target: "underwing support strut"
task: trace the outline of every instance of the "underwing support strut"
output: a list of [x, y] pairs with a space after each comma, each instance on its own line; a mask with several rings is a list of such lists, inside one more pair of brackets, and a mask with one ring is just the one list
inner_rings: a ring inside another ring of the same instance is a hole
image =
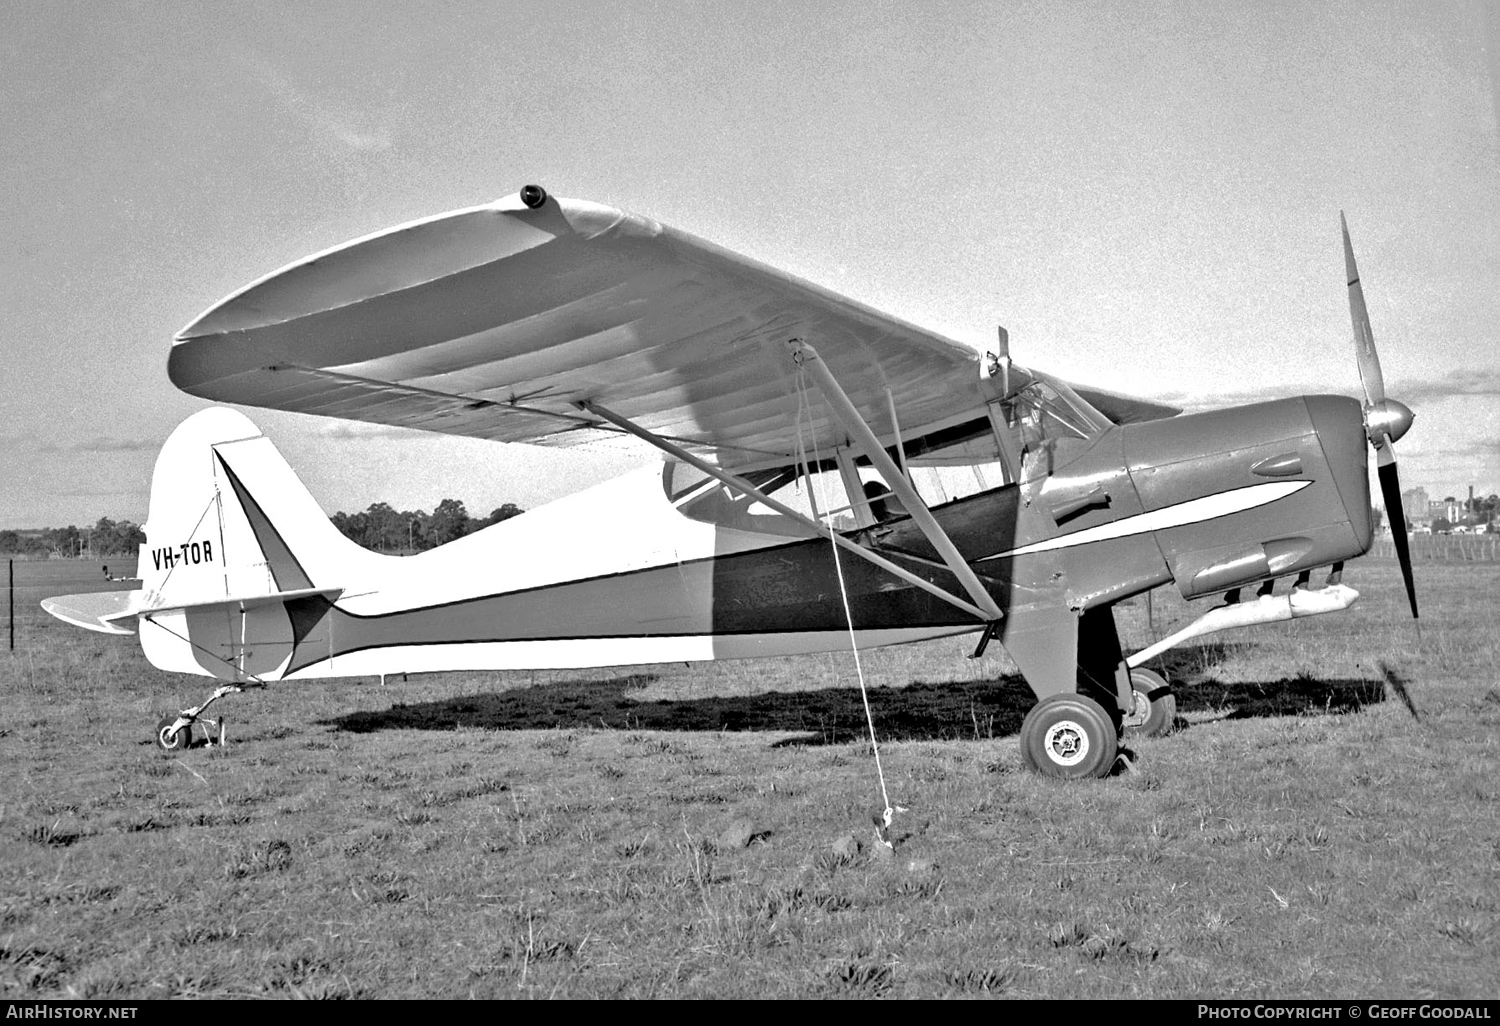
[[793, 340], [792, 345], [794, 359], [816, 378], [836, 417], [861, 451], [881, 474], [903, 504], [906, 511], [940, 555], [948, 569], [959, 580], [975, 605], [983, 611], [985, 622], [1002, 620], [1003, 613], [951, 540], [936, 521], [925, 503], [900, 468], [891, 460], [875, 434], [813, 347], [802, 340]]
[[[678, 445], [591, 401], [582, 401], [577, 404], [580, 408], [614, 425], [776, 511], [803, 524], [840, 547], [894, 575], [898, 578], [947, 602], [986, 623], [1000, 618], [1000, 611], [988, 594], [980, 590], [987, 602], [988, 609], [967, 601], [854, 542], [816, 520], [812, 519], [771, 497], [741, 478], [702, 459]], [[972, 578], [974, 573], [960, 559], [960, 563]]]

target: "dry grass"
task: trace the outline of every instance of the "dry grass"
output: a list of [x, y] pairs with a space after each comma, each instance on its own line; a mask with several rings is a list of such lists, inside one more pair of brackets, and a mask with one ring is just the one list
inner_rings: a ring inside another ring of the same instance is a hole
[[[152, 671], [129, 640], [85, 634], [25, 612], [17, 652], [1, 656], [0, 993], [7, 997], [616, 997], [1494, 997], [1500, 942], [1498, 566], [1422, 564], [1422, 640], [1408, 621], [1394, 564], [1365, 560], [1346, 575], [1365, 597], [1350, 613], [1227, 635], [1167, 656], [1164, 667], [1180, 684], [1180, 731], [1136, 746], [1137, 773], [1073, 785], [1022, 774], [1013, 735], [1030, 700], [997, 646], [978, 664], [962, 640], [883, 651], [869, 656], [882, 755], [898, 815], [895, 858], [872, 858], [870, 815], [882, 805], [848, 656], [567, 673], [456, 675], [283, 685], [228, 701], [231, 746], [164, 756], [148, 738], [157, 715], [201, 699], [206, 682]], [[36, 574], [99, 576], [93, 567], [18, 564], [18, 579], [37, 592], [80, 589]], [[1121, 631], [1138, 646], [1151, 639], [1144, 602], [1125, 608]], [[1152, 616], [1158, 634], [1186, 618], [1188, 608], [1158, 596]]]

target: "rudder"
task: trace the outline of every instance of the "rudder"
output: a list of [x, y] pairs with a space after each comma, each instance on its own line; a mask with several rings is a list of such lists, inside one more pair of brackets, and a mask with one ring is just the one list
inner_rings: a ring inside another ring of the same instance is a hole
[[362, 561], [381, 559], [340, 535], [275, 447], [246, 416], [233, 410], [216, 406], [193, 415], [173, 430], [157, 459], [137, 572], [142, 581], [141, 643], [149, 660], [160, 669], [206, 674], [225, 679], [276, 679], [290, 660], [294, 647], [327, 645], [325, 621], [305, 615], [310, 600], [324, 611]]

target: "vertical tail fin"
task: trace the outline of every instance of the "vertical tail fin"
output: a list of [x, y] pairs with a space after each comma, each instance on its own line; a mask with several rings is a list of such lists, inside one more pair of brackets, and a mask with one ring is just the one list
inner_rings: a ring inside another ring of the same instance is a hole
[[187, 418], [169, 437], [159, 454], [153, 477], [149, 513], [138, 565], [147, 607], [178, 606], [340, 587], [357, 564], [377, 558], [340, 535], [275, 447], [246, 416], [226, 408], [210, 408]]
[[338, 532], [274, 446], [246, 416], [227, 408], [211, 408], [193, 415], [175, 429], [162, 448], [154, 470], [149, 513], [139, 557], [141, 640], [147, 658], [160, 669], [207, 674], [225, 679], [275, 679], [289, 663], [295, 648], [328, 644], [325, 615], [347, 580], [383, 557], [365, 551]]

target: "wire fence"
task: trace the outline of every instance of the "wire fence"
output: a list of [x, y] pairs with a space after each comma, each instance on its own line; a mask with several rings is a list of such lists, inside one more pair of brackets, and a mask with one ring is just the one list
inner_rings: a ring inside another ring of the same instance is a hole
[[43, 599], [65, 595], [91, 592], [129, 590], [139, 586], [139, 582], [110, 580], [106, 574], [121, 577], [133, 576], [137, 562], [133, 556], [104, 558], [32, 559], [6, 556], [0, 567], [0, 587], [5, 593], [0, 599], [0, 642], [17, 651], [55, 629], [72, 630], [76, 629], [53, 618], [42, 609], [40, 604]]
[[[1410, 536], [1409, 547], [1413, 561], [1450, 562], [1500, 562], [1500, 535], [1443, 535], [1415, 534]], [[1395, 558], [1394, 540], [1389, 537], [1378, 537], [1369, 553], [1378, 557]]]

